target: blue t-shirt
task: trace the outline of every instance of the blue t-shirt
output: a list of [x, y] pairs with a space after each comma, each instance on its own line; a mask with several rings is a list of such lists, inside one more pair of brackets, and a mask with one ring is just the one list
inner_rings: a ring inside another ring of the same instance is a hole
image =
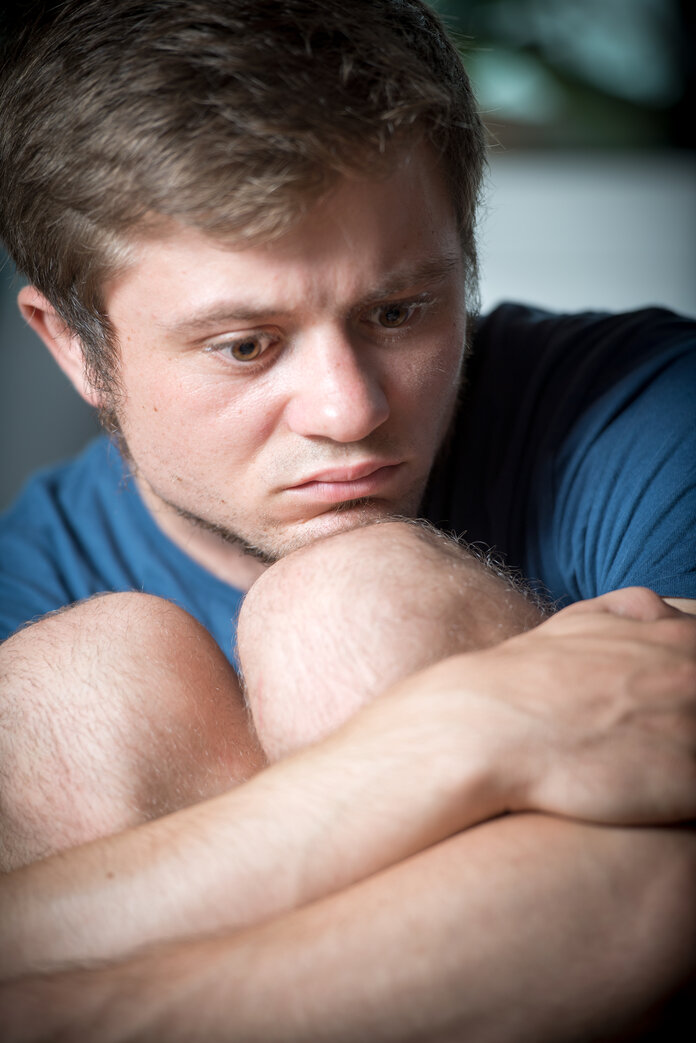
[[510, 303], [497, 308], [477, 329], [465, 393], [446, 455], [435, 470], [426, 502], [426, 514], [442, 527], [466, 532], [467, 540], [491, 546], [530, 580], [538, 581], [562, 604], [632, 585], [645, 585], [663, 596], [696, 598], [696, 323], [658, 307], [616, 316], [597, 313], [562, 316]]
[[[648, 586], [665, 596], [696, 598], [696, 324], [658, 308], [619, 316], [596, 314], [559, 316], [517, 305], [503, 305], [478, 324], [458, 414], [448, 441], [431, 477], [421, 513], [442, 527], [485, 544], [563, 603], [633, 584]], [[0, 523], [0, 639], [46, 612], [102, 591], [143, 591], [169, 599], [189, 611], [211, 632], [224, 652], [231, 657], [237, 615], [242, 595], [192, 560], [160, 530], [141, 499], [115, 447], [102, 437], [73, 462], [36, 475]]]
[[0, 640], [23, 624], [59, 607], [104, 591], [138, 591], [157, 595], [177, 603], [197, 618], [210, 632], [227, 655], [231, 658], [235, 623], [243, 595], [194, 561], [162, 532], [145, 505], [115, 445], [103, 435], [72, 462], [39, 473], [31, 479], [13, 507], [0, 519]]

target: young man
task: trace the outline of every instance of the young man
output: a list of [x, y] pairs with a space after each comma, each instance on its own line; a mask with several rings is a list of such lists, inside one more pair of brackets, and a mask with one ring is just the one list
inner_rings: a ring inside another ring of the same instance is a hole
[[[637, 582], [672, 600], [694, 597], [688, 444], [691, 325], [659, 311], [637, 317], [556, 319], [508, 306], [480, 324], [460, 403], [475, 266], [473, 215], [482, 159], [481, 128], [460, 63], [434, 19], [420, 3], [115, 2], [107, 8], [88, 1], [63, 4], [30, 27], [7, 68], [3, 89], [3, 235], [32, 285], [20, 295], [24, 314], [117, 436], [121, 456], [104, 443], [31, 489], [4, 523], [6, 630], [96, 593], [113, 591], [21, 630], [4, 646], [4, 811], [8, 868], [99, 836], [107, 839], [8, 876], [2, 893], [7, 975], [71, 960], [126, 955], [137, 945], [227, 929], [219, 943], [192, 943], [91, 978], [79, 1018], [97, 1016], [101, 1039], [120, 1031], [119, 1017], [142, 1017], [150, 1038], [190, 1037], [198, 1001], [165, 1003], [158, 982], [175, 965], [213, 1018], [207, 1038], [441, 1038], [464, 1031], [510, 1038], [573, 1038], [580, 1009], [595, 1033], [628, 1023], [685, 974], [680, 932], [693, 911], [682, 883], [693, 867], [693, 839], [675, 832], [598, 830], [548, 818], [513, 816], [426, 850], [465, 827], [513, 807], [619, 824], [674, 822], [694, 814], [693, 746], [687, 723], [693, 692], [693, 626], [653, 594], [611, 594], [493, 651], [433, 667], [363, 711], [339, 734], [251, 778], [265, 760], [244, 722], [235, 674], [205, 631], [229, 654], [239, 599], [271, 561], [316, 540], [386, 516], [422, 514], [496, 545], [529, 576], [571, 601]], [[69, 1007], [82, 980], [57, 978], [37, 986]], [[637, 953], [624, 989], [602, 994], [627, 950]], [[635, 902], [650, 908], [651, 951], [633, 932]], [[560, 1017], [547, 1009], [545, 976], [556, 968]], [[129, 1013], [121, 1003], [136, 968], [142, 990]], [[405, 951], [403, 909], [408, 906], [419, 948]], [[576, 947], [578, 918], [603, 928]], [[522, 1023], [499, 1019], [522, 998], [528, 1006]], [[228, 1001], [212, 1002], [222, 980], [231, 991], [235, 1029]]]

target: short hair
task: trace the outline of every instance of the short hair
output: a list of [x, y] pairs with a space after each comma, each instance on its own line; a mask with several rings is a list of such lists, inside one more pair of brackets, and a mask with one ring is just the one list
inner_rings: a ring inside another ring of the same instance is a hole
[[344, 174], [389, 172], [400, 144], [426, 139], [439, 155], [459, 226], [469, 294], [476, 299], [475, 211], [484, 161], [484, 136], [471, 88], [459, 57], [436, 14], [418, 0], [63, 0], [42, 5], [7, 51], [0, 86], [0, 233], [19, 270], [40, 290], [79, 339], [94, 387], [109, 391], [117, 362], [116, 340], [104, 307], [103, 290], [108, 279], [127, 267], [129, 235], [155, 235], [163, 219], [172, 218], [224, 240], [266, 242], [286, 230]]

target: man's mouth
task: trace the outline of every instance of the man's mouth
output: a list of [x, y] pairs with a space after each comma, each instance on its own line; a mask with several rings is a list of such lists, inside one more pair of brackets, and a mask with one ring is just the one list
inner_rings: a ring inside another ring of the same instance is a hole
[[290, 488], [299, 488], [306, 485], [319, 482], [326, 483], [337, 483], [350, 482], [366, 478], [378, 471], [398, 466], [399, 461], [379, 460], [368, 460], [350, 465], [325, 469], [315, 472], [293, 484]]
[[366, 461], [355, 465], [332, 468], [317, 472], [286, 488], [285, 492], [294, 498], [321, 503], [336, 503], [387, 494], [390, 488], [401, 473], [403, 466], [402, 462]]

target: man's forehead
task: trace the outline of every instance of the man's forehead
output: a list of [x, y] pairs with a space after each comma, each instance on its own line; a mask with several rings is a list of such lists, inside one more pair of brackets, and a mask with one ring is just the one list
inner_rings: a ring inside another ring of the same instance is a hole
[[[234, 292], [227, 296], [190, 308], [183, 304], [178, 315], [172, 315], [157, 325], [164, 331], [183, 336], [196, 333], [200, 328], [230, 321], [260, 321], [272, 314], [277, 315], [296, 302], [274, 294], [269, 288], [264, 295], [242, 285], [236, 287]], [[392, 272], [384, 273], [380, 281], [369, 286], [355, 303], [364, 306], [422, 287], [436, 287], [454, 273], [459, 272], [461, 266], [459, 254], [446, 254], [439, 257], [427, 258], [420, 263], [399, 267]]]
[[213, 236], [198, 228], [170, 221], [135, 243], [132, 266], [120, 282], [114, 284], [108, 310], [117, 297], [128, 298], [130, 307], [146, 286], [154, 300], [169, 298], [160, 324], [179, 333], [219, 319], [250, 319], [296, 307], [301, 302], [348, 307], [397, 295], [421, 284], [436, 284], [463, 267], [458, 227], [446, 188], [430, 156], [421, 153], [400, 164], [388, 178], [347, 179], [300, 217], [284, 234], [267, 242], [253, 243]]

